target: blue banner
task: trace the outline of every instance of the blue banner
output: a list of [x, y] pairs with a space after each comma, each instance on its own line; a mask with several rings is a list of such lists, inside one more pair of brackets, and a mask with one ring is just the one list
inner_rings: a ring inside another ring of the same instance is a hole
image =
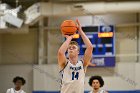
[[114, 67], [115, 65], [115, 57], [95, 57], [92, 59], [92, 63], [95, 64], [97, 65], [95, 66], [102, 67]]

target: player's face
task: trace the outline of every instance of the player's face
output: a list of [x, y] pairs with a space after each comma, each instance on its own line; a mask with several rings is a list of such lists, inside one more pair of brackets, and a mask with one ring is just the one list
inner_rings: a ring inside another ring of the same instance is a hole
[[79, 51], [78, 46], [74, 45], [69, 45], [68, 50], [68, 55], [74, 55], [74, 56], [79, 54]]
[[96, 90], [100, 88], [100, 84], [98, 80], [93, 80], [92, 83], [93, 90], [94, 89]]
[[21, 88], [22, 84], [22, 81], [21, 80], [17, 80], [15, 84], [15, 87]]

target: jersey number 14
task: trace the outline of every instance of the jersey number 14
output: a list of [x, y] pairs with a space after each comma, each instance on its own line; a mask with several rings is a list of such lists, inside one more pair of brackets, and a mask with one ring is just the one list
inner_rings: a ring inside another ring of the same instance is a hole
[[79, 72], [72, 72], [72, 80], [73, 80], [77, 79], [78, 81], [79, 76]]

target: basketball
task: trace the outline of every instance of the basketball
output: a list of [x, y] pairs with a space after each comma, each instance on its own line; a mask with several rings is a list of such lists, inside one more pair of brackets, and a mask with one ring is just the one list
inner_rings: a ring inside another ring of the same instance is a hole
[[61, 26], [61, 30], [62, 34], [67, 35], [72, 35], [77, 31], [77, 27], [76, 23], [72, 20], [66, 20], [62, 22]]

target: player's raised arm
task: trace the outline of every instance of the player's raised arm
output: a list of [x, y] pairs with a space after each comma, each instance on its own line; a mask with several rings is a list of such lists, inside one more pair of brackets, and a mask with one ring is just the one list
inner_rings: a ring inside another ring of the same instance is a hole
[[68, 48], [69, 44], [72, 39], [73, 35], [70, 36], [66, 35], [65, 34], [66, 40], [61, 46], [58, 51], [58, 62], [60, 69], [63, 69], [65, 65], [66, 61], [66, 57], [65, 54]]
[[92, 57], [92, 54], [93, 48], [92, 44], [88, 38], [85, 34], [82, 29], [79, 21], [77, 19], [76, 21], [78, 25], [78, 31], [82, 38], [86, 46], [86, 48], [83, 59], [84, 63], [84, 66], [88, 66], [89, 63]]

